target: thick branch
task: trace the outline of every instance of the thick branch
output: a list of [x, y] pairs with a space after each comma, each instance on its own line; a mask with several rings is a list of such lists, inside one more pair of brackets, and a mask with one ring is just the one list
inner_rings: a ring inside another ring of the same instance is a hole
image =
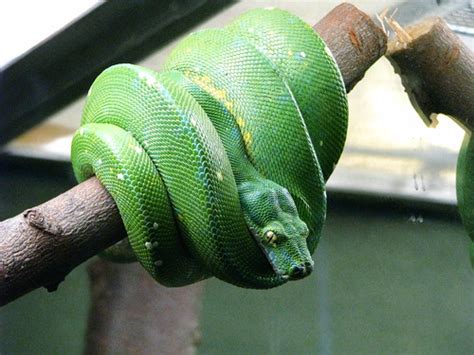
[[[0, 306], [42, 285], [53, 291], [73, 268], [105, 248], [122, 239], [125, 235], [118, 211], [110, 196], [94, 177], [58, 197], [13, 218], [0, 223]], [[350, 90], [375, 60], [385, 52], [386, 44], [385, 34], [372, 22], [368, 16], [350, 4], [342, 4], [337, 7], [315, 27], [331, 50], [342, 72], [346, 86]]]
[[462, 126], [470, 130], [474, 130], [474, 55], [470, 50], [453, 32], [441, 18], [431, 18], [411, 27], [404, 29], [398, 28], [398, 34], [395, 39], [390, 41], [387, 56], [398, 73], [413, 105], [427, 124], [436, 124], [435, 114], [440, 113], [449, 115], [456, 119]]
[[92, 178], [53, 199], [39, 206], [27, 210], [21, 214], [0, 223], [0, 305], [4, 304], [36, 288], [43, 286], [50, 291], [54, 291], [58, 285], [73, 268], [125, 236], [124, 228], [119, 214], [111, 197], [96, 178]]
[[343, 3], [335, 8], [316, 24], [313, 28], [318, 32], [330, 49], [337, 62], [343, 77], [347, 93], [362, 79], [367, 69], [381, 57], [385, 54], [387, 47], [387, 38], [384, 32], [364, 13], [356, 9], [354, 6], [347, 3]]

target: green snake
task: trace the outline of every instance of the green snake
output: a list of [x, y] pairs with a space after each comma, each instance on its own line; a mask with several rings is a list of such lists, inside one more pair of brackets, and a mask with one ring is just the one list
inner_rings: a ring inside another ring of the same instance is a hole
[[346, 93], [341, 74], [329, 49], [309, 25], [290, 13], [277, 9], [257, 9], [242, 15], [223, 29], [208, 29], [191, 34], [180, 43], [169, 56], [161, 72], [129, 64], [114, 65], [98, 75], [89, 91], [83, 113], [81, 126], [73, 138], [71, 156], [74, 172], [79, 183], [95, 174], [116, 202], [132, 249], [141, 265], [159, 282], [167, 286], [182, 286], [213, 276], [237, 286], [249, 288], [271, 288], [309, 275], [313, 268], [312, 255], [320, 237], [326, 213], [325, 184], [340, 157], [346, 137], [348, 111]]
[[472, 241], [469, 249], [471, 265], [474, 269], [474, 186], [473, 182], [474, 178], [474, 141], [472, 138], [472, 134], [470, 132], [465, 134], [465, 137], [463, 141], [457, 163], [456, 182], [456, 187], [458, 207], [463, 223]]

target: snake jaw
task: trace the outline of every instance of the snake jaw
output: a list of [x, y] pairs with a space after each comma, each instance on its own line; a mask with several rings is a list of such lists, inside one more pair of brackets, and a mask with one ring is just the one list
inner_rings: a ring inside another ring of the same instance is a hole
[[308, 260], [299, 262], [295, 260], [290, 261], [288, 265], [282, 265], [281, 261], [275, 252], [276, 251], [271, 251], [267, 252], [264, 252], [271, 265], [276, 274], [284, 280], [298, 280], [310, 275], [313, 271], [314, 263], [310, 257]]
[[282, 231], [275, 230], [279, 223], [273, 223], [273, 228], [269, 229], [265, 229], [259, 233], [253, 228], [249, 228], [251, 232], [275, 273], [284, 281], [301, 279], [307, 276], [312, 272], [314, 263], [306, 246], [306, 230], [304, 227], [302, 233], [298, 233], [291, 237]]

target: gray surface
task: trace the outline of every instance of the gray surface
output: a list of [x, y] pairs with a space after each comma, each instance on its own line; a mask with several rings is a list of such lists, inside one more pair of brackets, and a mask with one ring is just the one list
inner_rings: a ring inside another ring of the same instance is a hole
[[[425, 214], [421, 223], [419, 211], [413, 214], [397, 213], [390, 210], [378, 211], [358, 205], [337, 206], [333, 204], [329, 211], [323, 239], [315, 255], [316, 273], [306, 280], [266, 292], [239, 290], [215, 280], [208, 283], [202, 317], [203, 341], [198, 354], [403, 354], [474, 354], [474, 274], [470, 268], [467, 250], [469, 241], [460, 225]], [[412, 222], [412, 216], [416, 216], [416, 223]]]

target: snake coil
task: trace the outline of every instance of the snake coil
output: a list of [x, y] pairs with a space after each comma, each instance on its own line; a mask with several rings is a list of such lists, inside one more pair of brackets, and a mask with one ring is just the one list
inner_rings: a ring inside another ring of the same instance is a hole
[[128, 63], [112, 66], [97, 77], [90, 89], [83, 114], [81, 126], [73, 138], [71, 157], [77, 181], [82, 181], [95, 174], [115, 200], [125, 226], [130, 244], [139, 262], [159, 282], [168, 286], [182, 286], [213, 276], [238, 286], [252, 288], [271, 288], [308, 275], [314, 266], [311, 257], [319, 240], [326, 213], [325, 182], [333, 171], [344, 146], [347, 127], [347, 100], [341, 74], [328, 48], [310, 26], [290, 13], [276, 9], [257, 9], [240, 16], [224, 29], [208, 29], [190, 35], [174, 49], [160, 73]]
[[471, 240], [469, 250], [471, 265], [474, 269], [474, 184], [472, 183], [474, 176], [474, 164], [472, 163], [474, 160], [474, 140], [472, 137], [472, 133], [466, 133], [462, 144], [458, 158], [456, 172], [456, 187], [458, 207], [464, 226]]

